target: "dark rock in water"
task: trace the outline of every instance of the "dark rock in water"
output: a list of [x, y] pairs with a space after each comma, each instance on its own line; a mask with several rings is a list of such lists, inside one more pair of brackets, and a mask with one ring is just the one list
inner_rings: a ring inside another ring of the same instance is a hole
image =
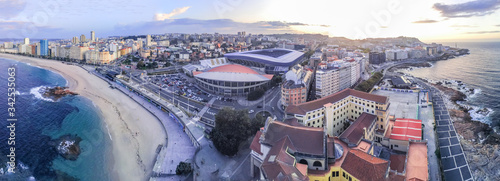
[[59, 138], [55, 140], [50, 141], [49, 144], [54, 147], [59, 155], [68, 160], [76, 160], [81, 152], [80, 148], [79, 143], [82, 139], [76, 135], [66, 134], [68, 135], [64, 135]]
[[65, 89], [68, 89], [68, 87], [61, 87], [57, 86], [53, 88], [47, 88], [43, 94], [44, 97], [50, 98], [55, 100], [56, 101], [61, 98], [67, 95], [79, 95], [76, 93]]
[[67, 174], [67, 173], [57, 170], [55, 170], [56, 174], [56, 179], [54, 180], [61, 181], [79, 181], [79, 179]]

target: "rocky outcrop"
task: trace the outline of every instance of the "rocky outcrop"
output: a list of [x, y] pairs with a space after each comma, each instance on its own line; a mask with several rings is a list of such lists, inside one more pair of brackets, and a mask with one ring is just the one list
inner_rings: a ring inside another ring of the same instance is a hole
[[52, 88], [47, 88], [44, 93], [43, 96], [49, 98], [50, 98], [56, 101], [61, 98], [67, 95], [79, 95], [76, 93], [68, 90], [67, 91], [68, 87], [61, 87], [57, 86]]
[[59, 138], [55, 140], [52, 140], [49, 144], [54, 147], [59, 155], [68, 160], [76, 160], [80, 154], [81, 153], [81, 149], [80, 148], [79, 143], [82, 139], [76, 135], [75, 135], [67, 134], [69, 135], [64, 135]]

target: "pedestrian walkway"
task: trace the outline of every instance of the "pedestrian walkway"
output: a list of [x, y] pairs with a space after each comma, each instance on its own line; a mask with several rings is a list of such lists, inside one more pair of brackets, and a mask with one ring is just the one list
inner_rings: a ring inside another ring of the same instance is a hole
[[473, 180], [463, 149], [459, 141], [459, 138], [453, 125], [448, 111], [444, 103], [443, 99], [435, 88], [432, 88], [434, 109], [434, 114], [436, 122], [436, 131], [438, 136], [438, 140], [440, 152], [442, 168], [444, 172], [445, 180], [450, 181], [469, 180]]
[[212, 105], [216, 99], [215, 97], [211, 97], [213, 98], [208, 102], [209, 103], [205, 105], [202, 109], [202, 110], [199, 111], [197, 115], [200, 117], [201, 117], [206, 113], [209, 108], [208, 104], [209, 105]]

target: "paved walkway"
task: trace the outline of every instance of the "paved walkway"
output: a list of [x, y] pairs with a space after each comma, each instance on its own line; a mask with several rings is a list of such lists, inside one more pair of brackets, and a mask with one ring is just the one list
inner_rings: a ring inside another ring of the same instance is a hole
[[452, 123], [449, 113], [438, 90], [432, 87], [433, 102], [434, 106], [434, 114], [436, 122], [437, 122], [436, 129], [439, 141], [442, 168], [443, 168], [445, 180], [451, 181], [468, 180], [473, 180], [468, 163], [467, 164], [466, 158], [461, 145], [459, 141], [459, 138]]

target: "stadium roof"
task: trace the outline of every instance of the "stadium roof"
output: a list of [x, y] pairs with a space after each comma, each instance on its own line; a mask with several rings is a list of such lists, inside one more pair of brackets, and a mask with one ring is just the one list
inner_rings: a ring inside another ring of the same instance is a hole
[[271, 80], [273, 75], [264, 74], [262, 75], [254, 70], [244, 66], [236, 64], [227, 64], [210, 69], [204, 72], [194, 72], [193, 75], [198, 78], [222, 81], [241, 82], [248, 82], [267, 81]]
[[256, 62], [268, 65], [279, 66], [291, 66], [297, 64], [299, 60], [303, 59], [304, 53], [292, 50], [286, 49], [281, 49], [278, 48], [274, 49], [266, 49], [256, 50], [241, 52], [230, 53], [223, 55], [229, 59], [239, 59], [249, 61]]
[[403, 140], [410, 140], [408, 139], [417, 140], [421, 140], [422, 136], [422, 122], [421, 120], [411, 119], [401, 119], [397, 118], [395, 122], [391, 133], [390, 139]]

